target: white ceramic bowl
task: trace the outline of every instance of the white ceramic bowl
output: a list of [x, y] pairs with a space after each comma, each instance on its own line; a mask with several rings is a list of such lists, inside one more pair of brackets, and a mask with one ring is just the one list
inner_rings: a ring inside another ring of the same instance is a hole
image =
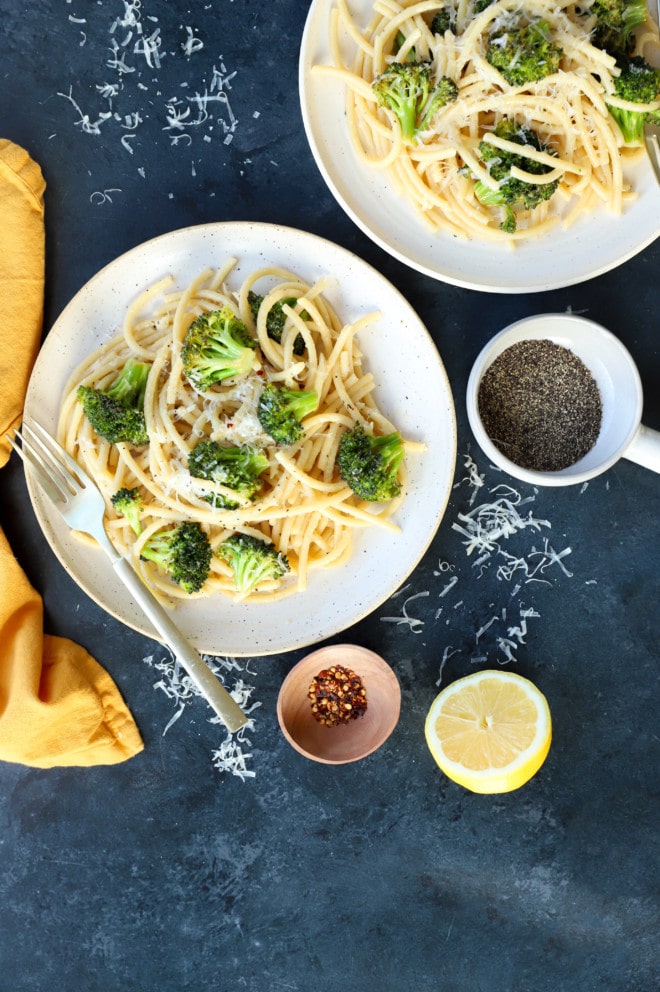
[[[615, 335], [595, 322], [572, 314], [543, 314], [524, 319], [506, 327], [492, 338], [477, 357], [468, 380], [466, 400], [469, 423], [479, 446], [492, 462], [513, 477], [536, 486], [559, 486], [583, 483], [611, 467], [619, 458], [624, 457], [660, 472], [660, 434], [641, 425], [643, 398], [640, 376], [631, 355]], [[600, 433], [594, 447], [576, 463], [560, 471], [536, 471], [524, 468], [507, 458], [490, 439], [479, 416], [478, 399], [480, 383], [486, 371], [499, 355], [517, 342], [532, 339], [546, 339], [571, 350], [590, 370], [599, 388], [602, 404], [602, 423]]]

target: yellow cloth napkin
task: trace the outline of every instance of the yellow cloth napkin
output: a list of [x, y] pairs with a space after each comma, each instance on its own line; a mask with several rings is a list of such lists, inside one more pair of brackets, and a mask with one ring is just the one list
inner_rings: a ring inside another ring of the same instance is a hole
[[[143, 742], [132, 716], [109, 674], [80, 646], [67, 639], [44, 634], [42, 599], [29, 583], [0, 528], [0, 760], [45, 768], [59, 766], [85, 766], [120, 763], [143, 749]], [[0, 467], [6, 464], [11, 450], [4, 435], [20, 424], [27, 383], [39, 347], [43, 315], [44, 265], [44, 180], [40, 168], [23, 148], [0, 138]]]

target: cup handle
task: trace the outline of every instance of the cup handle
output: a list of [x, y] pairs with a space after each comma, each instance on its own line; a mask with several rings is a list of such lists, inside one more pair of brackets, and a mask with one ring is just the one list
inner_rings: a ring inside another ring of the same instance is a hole
[[660, 432], [646, 427], [641, 423], [639, 428], [630, 445], [623, 453], [625, 458], [653, 471], [660, 472]]

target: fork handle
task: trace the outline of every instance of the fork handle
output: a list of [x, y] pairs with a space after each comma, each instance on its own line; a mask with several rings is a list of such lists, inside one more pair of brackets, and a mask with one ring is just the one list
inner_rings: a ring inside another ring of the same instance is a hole
[[235, 732], [247, 723], [247, 718], [236, 702], [180, 630], [173, 622], [168, 612], [144, 584], [140, 577], [126, 558], [119, 556], [113, 561], [114, 569], [118, 576], [131, 593], [164, 641], [169, 646], [200, 692], [230, 732]]

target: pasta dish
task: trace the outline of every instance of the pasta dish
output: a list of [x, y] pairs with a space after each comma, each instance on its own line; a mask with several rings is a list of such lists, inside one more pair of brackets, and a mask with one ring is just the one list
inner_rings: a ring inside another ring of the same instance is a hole
[[[398, 530], [393, 517], [405, 492], [405, 460], [398, 466], [398, 495], [384, 503], [360, 499], [338, 472], [336, 464], [341, 436], [358, 425], [370, 435], [386, 436], [396, 430], [376, 403], [374, 377], [362, 366], [359, 331], [379, 318], [377, 311], [345, 325], [323, 294], [327, 278], [310, 285], [283, 268], [265, 267], [250, 273], [232, 290], [229, 285], [237, 260], [231, 257], [217, 270], [205, 270], [183, 289], [173, 289], [173, 277], [165, 277], [140, 294], [126, 312], [121, 331], [90, 354], [71, 376], [65, 391], [58, 426], [58, 439], [91, 475], [107, 500], [106, 528], [116, 549], [129, 558], [161, 598], [190, 598], [188, 593], [144, 556], [147, 545], [161, 530], [183, 521], [198, 523], [207, 536], [213, 553], [207, 580], [194, 597], [220, 593], [240, 598], [231, 566], [217, 551], [234, 534], [246, 535], [275, 548], [289, 566], [281, 578], [267, 579], [249, 592], [250, 600], [272, 599], [305, 590], [311, 570], [338, 567], [350, 558], [355, 530], [367, 526]], [[254, 358], [250, 369], [203, 389], [192, 385], [184, 361], [188, 329], [201, 316], [226, 311], [228, 307], [253, 338]], [[115, 381], [129, 359], [150, 365], [143, 402], [148, 444], [112, 443], [94, 431], [79, 399], [81, 386], [102, 390]], [[191, 456], [201, 442], [259, 452], [260, 475], [253, 495], [238, 493], [203, 473], [191, 473]], [[257, 406], [266, 386], [315, 393], [318, 401], [301, 422], [301, 438], [289, 445], [276, 444], [260, 422]], [[116, 511], [112, 496], [121, 491], [139, 491], [141, 508], [137, 532], [126, 515]], [[283, 327], [280, 336], [271, 335], [267, 317], [279, 306]], [[401, 440], [406, 453], [423, 447], [415, 442]]]
[[[330, 23], [331, 65], [314, 64], [312, 73], [340, 80], [346, 87], [346, 119], [352, 145], [362, 165], [385, 173], [396, 192], [413, 206], [421, 222], [434, 232], [510, 245], [539, 236], [558, 225], [568, 229], [580, 217], [604, 208], [613, 216], [620, 216], [635, 193], [626, 178], [626, 163], [640, 154], [640, 142], [625, 141], [611, 111], [659, 111], [659, 93], [643, 107], [616, 94], [621, 63], [593, 38], [597, 21], [589, 3], [580, 8], [566, 0], [455, 0], [375, 0], [368, 24], [359, 24], [350, 9], [350, 0], [335, 0]], [[427, 67], [431, 87], [448, 83], [455, 91], [434, 107], [420, 128], [407, 130], [397, 95], [382, 94], [396, 68], [407, 85], [409, 64]], [[631, 37], [629, 52], [656, 64], [658, 58], [658, 30], [648, 18]], [[535, 35], [540, 55], [535, 73], [516, 72], [528, 55], [525, 44], [514, 45], [514, 39]], [[506, 70], [497, 56], [506, 51]], [[503, 162], [511, 163], [504, 177]]]

